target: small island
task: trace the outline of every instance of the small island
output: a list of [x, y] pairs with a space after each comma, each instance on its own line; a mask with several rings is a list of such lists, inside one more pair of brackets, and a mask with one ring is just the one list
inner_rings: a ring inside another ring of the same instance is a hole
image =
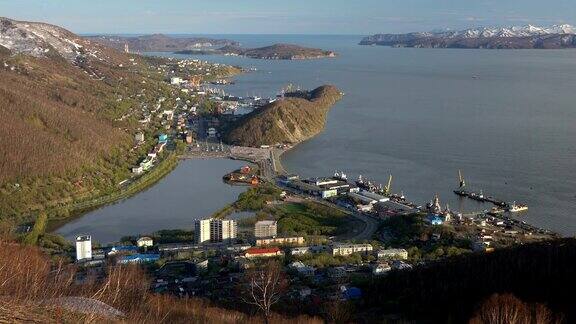
[[248, 114], [230, 126], [224, 133], [225, 141], [236, 145], [258, 147], [263, 145], [286, 144], [296, 144], [306, 140], [318, 134], [324, 129], [327, 112], [342, 97], [342, 93], [335, 87], [330, 85], [325, 85], [310, 91], [302, 91], [287, 93], [284, 98], [273, 102]]
[[243, 56], [256, 59], [281, 60], [300, 60], [326, 58], [330, 58], [338, 56], [335, 52], [314, 48], [303, 47], [298, 45], [288, 44], [273, 44], [275, 45], [257, 48], [243, 48], [233, 45], [228, 45], [217, 49], [211, 50], [195, 49], [179, 51], [175, 51], [176, 54], [218, 54]]

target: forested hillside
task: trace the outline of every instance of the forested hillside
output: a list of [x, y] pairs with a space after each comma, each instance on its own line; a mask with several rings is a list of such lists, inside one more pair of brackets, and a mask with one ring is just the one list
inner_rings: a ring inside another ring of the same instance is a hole
[[246, 146], [256, 146], [283, 143], [295, 144], [310, 138], [322, 131], [324, 128], [327, 112], [342, 96], [341, 92], [334, 86], [323, 86], [311, 91], [288, 94], [286, 98], [276, 101], [247, 115], [233, 125], [225, 134], [225, 140], [230, 143]]
[[379, 314], [400, 313], [406, 318], [422, 320], [429, 320], [440, 323], [462, 323], [470, 319], [477, 308], [484, 300], [496, 293], [510, 293], [527, 302], [545, 305], [557, 316], [564, 317], [566, 323], [575, 323], [576, 314], [574, 290], [576, 289], [576, 239], [570, 238], [497, 250], [493, 253], [469, 254], [447, 259], [416, 268], [411, 271], [400, 271], [392, 272], [384, 278], [374, 280], [365, 286], [367, 291], [366, 302], [369, 309], [377, 309]]
[[143, 152], [132, 150], [134, 133], [138, 125], [142, 107], [153, 105], [160, 96], [168, 97], [172, 90], [163, 80], [165, 76], [154, 70], [146, 58], [124, 54], [86, 40], [56, 26], [40, 23], [22, 22], [0, 18], [0, 130], [0, 218], [5, 221], [18, 221], [34, 217], [36, 211], [107, 192], [114, 189], [120, 181], [128, 177], [131, 167]]

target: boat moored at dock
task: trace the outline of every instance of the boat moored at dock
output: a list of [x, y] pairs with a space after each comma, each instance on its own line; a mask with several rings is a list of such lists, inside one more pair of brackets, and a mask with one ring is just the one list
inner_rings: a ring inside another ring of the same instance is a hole
[[[476, 201], [481, 202], [488, 202], [494, 204], [498, 213], [505, 211], [512, 212], [512, 213], [524, 211], [528, 209], [527, 205], [521, 204], [512, 203], [508, 203], [502, 200], [495, 198], [491, 196], [485, 196], [482, 190], [477, 193], [473, 191], [469, 191], [465, 189], [465, 181], [460, 170], [458, 171], [459, 181], [459, 189], [452, 191], [457, 195], [463, 197], [469, 198]], [[489, 213], [495, 213], [494, 209]]]
[[516, 204], [516, 202], [512, 202], [514, 203], [509, 204], [507, 208], [507, 211], [511, 212], [509, 213], [514, 213], [526, 211], [528, 210], [528, 206], [524, 204]]

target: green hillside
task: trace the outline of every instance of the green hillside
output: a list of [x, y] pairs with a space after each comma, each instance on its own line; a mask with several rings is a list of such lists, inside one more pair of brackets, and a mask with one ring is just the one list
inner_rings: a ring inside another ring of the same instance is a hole
[[229, 128], [224, 134], [224, 138], [227, 142], [237, 145], [257, 147], [263, 145], [270, 145], [279, 143], [292, 144], [299, 143], [316, 135], [324, 129], [327, 114], [329, 110], [343, 95], [335, 86], [325, 85], [308, 92], [300, 92], [288, 94], [286, 98], [274, 102], [245, 116]]

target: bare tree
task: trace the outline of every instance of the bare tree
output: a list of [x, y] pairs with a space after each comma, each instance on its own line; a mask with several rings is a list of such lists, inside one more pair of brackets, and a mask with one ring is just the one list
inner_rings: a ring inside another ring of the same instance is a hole
[[348, 323], [352, 321], [352, 316], [354, 313], [354, 306], [350, 303], [345, 301], [335, 300], [336, 301], [330, 300], [322, 304], [321, 311], [324, 315], [327, 323]]
[[269, 323], [271, 312], [271, 307], [278, 302], [284, 293], [287, 287], [287, 282], [286, 277], [279, 262], [275, 261], [269, 261], [262, 266], [247, 270], [242, 283], [242, 299], [245, 303], [256, 306], [259, 311], [263, 313], [266, 323]]
[[550, 311], [545, 305], [539, 304], [531, 304], [524, 302], [511, 294], [494, 294], [483, 303], [469, 323], [472, 324], [521, 324], [525, 323], [544, 324], [562, 323], [562, 315], [557, 316]]

